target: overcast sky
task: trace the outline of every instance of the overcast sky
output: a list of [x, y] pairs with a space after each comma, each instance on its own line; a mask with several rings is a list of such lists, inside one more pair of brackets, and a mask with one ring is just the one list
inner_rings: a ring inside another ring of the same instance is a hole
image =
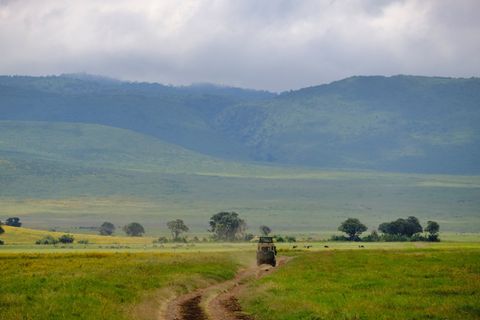
[[180, 0], [163, 1], [157, 0], [0, 0], [0, 74], [19, 74], [38, 75], [83, 72], [105, 75], [121, 79], [159, 82], [167, 84], [187, 84], [195, 82], [204, 82], [280, 91], [330, 82], [354, 75], [374, 75], [411, 74], [468, 77], [480, 75], [480, 0], [311, 0]]

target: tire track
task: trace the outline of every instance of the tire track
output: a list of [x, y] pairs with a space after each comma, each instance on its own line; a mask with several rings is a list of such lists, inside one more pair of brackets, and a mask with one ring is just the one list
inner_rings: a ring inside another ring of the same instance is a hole
[[196, 296], [182, 303], [180, 306], [181, 319], [202, 320], [207, 320], [207, 316], [205, 314], [203, 310], [200, 306], [200, 302], [202, 297], [201, 295], [196, 295]]
[[210, 286], [178, 297], [170, 301], [166, 310], [166, 314], [161, 315], [159, 319], [173, 320], [254, 320], [254, 317], [243, 312], [239, 303], [238, 297], [246, 288], [248, 281], [259, 278], [276, 270], [290, 260], [290, 258], [284, 257], [278, 257], [278, 267], [274, 268], [268, 265], [264, 265], [260, 266], [252, 265], [238, 272], [234, 279]]

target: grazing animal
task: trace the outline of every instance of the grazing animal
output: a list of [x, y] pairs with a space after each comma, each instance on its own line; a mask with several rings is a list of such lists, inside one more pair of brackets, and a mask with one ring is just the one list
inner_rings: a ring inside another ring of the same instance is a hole
[[364, 248], [364, 245], [359, 245], [359, 248]]
[[294, 244], [293, 249], [295, 249], [299, 246], [295, 245]]
[[329, 248], [329, 246], [327, 245], [325, 245], [324, 248]]
[[312, 247], [312, 245], [305, 245], [304, 248], [308, 249]]

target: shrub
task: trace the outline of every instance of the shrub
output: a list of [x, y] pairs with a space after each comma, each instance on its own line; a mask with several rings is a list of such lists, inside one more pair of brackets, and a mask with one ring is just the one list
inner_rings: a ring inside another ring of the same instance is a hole
[[59, 237], [58, 241], [65, 244], [68, 243], [73, 243], [74, 239], [73, 235], [67, 234], [65, 234], [60, 237]]
[[296, 238], [292, 236], [286, 236], [285, 238], [286, 242], [293, 243], [291, 242], [296, 242]]
[[88, 244], [89, 242], [90, 241], [86, 239], [82, 239], [77, 241], [79, 245], [80, 244]]
[[0, 239], [0, 245], [4, 245], [6, 243], [4, 241]]
[[416, 234], [412, 235], [409, 239], [410, 241], [415, 242], [423, 241], [427, 241], [427, 238], [424, 236], [420, 234]]
[[349, 241], [349, 239], [343, 235], [332, 235], [329, 240], [330, 241]]
[[251, 233], [248, 233], [244, 235], [244, 239], [245, 241], [249, 241], [253, 240], [255, 236]]
[[168, 243], [168, 239], [164, 236], [161, 236], [157, 239], [153, 241], [156, 243]]
[[381, 241], [392, 242], [405, 242], [410, 240], [410, 238], [404, 235], [389, 234], [385, 234], [381, 236]]
[[183, 243], [188, 243], [188, 239], [185, 237], [178, 237], [177, 239], [172, 242]]
[[273, 238], [276, 242], [282, 243], [286, 241], [285, 240], [282, 236], [278, 235], [274, 235]]
[[43, 237], [43, 238], [36, 241], [35, 244], [40, 245], [48, 245], [57, 244], [59, 242], [58, 239], [57, 239], [50, 235], [47, 235]]
[[373, 230], [370, 234], [362, 238], [361, 237], [361, 241], [368, 242], [376, 242], [381, 241], [381, 238], [376, 230]]

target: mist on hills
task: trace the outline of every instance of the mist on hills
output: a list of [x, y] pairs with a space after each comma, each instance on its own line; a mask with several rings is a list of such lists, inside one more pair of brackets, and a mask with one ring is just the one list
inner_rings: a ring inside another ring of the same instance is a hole
[[0, 120], [92, 123], [132, 130], [202, 154], [235, 161], [255, 161], [267, 164], [322, 168], [364, 169], [401, 172], [471, 174], [480, 174], [480, 79], [449, 78], [406, 76], [382, 77], [353, 77], [328, 84], [277, 94], [269, 92], [202, 84], [178, 87], [151, 83], [124, 82], [85, 74], [42, 77], [0, 77]]

